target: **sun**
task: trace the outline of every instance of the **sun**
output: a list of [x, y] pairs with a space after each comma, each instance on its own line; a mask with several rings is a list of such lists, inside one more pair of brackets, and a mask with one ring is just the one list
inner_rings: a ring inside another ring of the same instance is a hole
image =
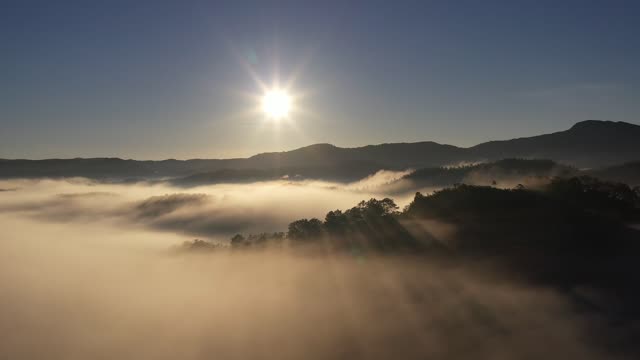
[[277, 120], [284, 118], [288, 116], [291, 110], [292, 101], [290, 95], [285, 91], [278, 89], [273, 89], [268, 91], [263, 95], [261, 103], [263, 112], [270, 118]]

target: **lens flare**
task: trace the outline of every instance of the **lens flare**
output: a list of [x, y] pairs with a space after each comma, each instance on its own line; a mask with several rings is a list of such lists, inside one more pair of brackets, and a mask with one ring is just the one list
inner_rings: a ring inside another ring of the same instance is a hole
[[288, 116], [291, 110], [291, 96], [283, 90], [276, 89], [270, 90], [263, 95], [262, 100], [262, 110], [269, 118], [277, 120], [284, 118]]

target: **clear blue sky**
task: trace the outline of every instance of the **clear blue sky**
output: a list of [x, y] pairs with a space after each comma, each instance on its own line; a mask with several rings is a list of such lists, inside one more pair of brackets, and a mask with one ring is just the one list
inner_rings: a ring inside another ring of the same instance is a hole
[[[515, 1], [321, 1], [312, 2], [230, 1], [3, 1], [0, 10], [0, 158], [29, 158], [113, 156], [138, 159], [231, 157], [293, 148], [319, 142], [353, 146], [385, 142], [432, 140], [466, 147], [490, 139], [508, 138], [562, 130], [585, 118], [640, 122], [640, 1]], [[255, 109], [260, 90], [251, 73], [270, 84], [278, 72], [280, 80], [294, 79], [291, 92], [299, 95], [291, 120], [278, 124], [266, 121]]]

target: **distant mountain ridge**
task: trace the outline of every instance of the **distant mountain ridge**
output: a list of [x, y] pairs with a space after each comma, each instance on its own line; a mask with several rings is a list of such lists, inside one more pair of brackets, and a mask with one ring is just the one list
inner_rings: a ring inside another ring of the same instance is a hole
[[481, 143], [473, 147], [465, 148], [428, 141], [412, 143], [392, 143], [350, 148], [343, 148], [328, 144], [316, 144], [289, 151], [258, 154], [248, 158], [145, 161], [110, 158], [27, 160], [0, 160], [0, 178], [37, 177], [82, 177], [106, 179], [189, 177], [198, 174], [209, 174], [214, 178], [216, 172], [223, 170], [249, 170], [261, 171], [278, 169], [269, 173], [278, 177], [289, 169], [302, 173], [306, 172], [316, 174], [320, 168], [329, 172], [332, 179], [345, 180], [381, 169], [398, 170], [410, 168], [436, 167], [468, 162], [493, 161], [508, 158], [547, 159], [581, 168], [603, 167], [640, 160], [640, 126], [624, 122], [588, 120], [576, 124], [567, 130], [542, 135]]
[[506, 154], [510, 157], [539, 158], [548, 159], [581, 167], [596, 167], [617, 164], [637, 160], [640, 156], [640, 126], [624, 122], [588, 120], [577, 123], [568, 130], [537, 136], [499, 141], [492, 141], [477, 145], [468, 149], [476, 156], [492, 160], [496, 160]]

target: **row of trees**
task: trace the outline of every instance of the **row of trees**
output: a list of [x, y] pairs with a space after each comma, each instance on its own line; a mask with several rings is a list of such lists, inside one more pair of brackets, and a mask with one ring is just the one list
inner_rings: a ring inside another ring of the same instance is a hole
[[238, 234], [231, 238], [231, 245], [234, 249], [263, 247], [268, 246], [281, 246], [286, 242], [290, 246], [318, 244], [322, 243], [333, 248], [343, 248], [347, 247], [352, 250], [362, 247], [390, 248], [399, 244], [398, 240], [403, 230], [398, 221], [401, 213], [395, 202], [388, 197], [380, 200], [376, 199], [361, 202], [354, 207], [345, 211], [337, 210], [331, 211], [326, 214], [324, 221], [316, 218], [296, 220], [289, 224], [287, 232], [252, 234], [246, 237]]
[[238, 233], [231, 238], [231, 247], [235, 249], [270, 247], [279, 247], [285, 244], [292, 246], [319, 244], [334, 249], [357, 251], [363, 248], [374, 248], [378, 250], [388, 250], [392, 248], [405, 247], [410, 245], [404, 241], [410, 238], [399, 222], [402, 213], [392, 199], [386, 198], [380, 200], [376, 199], [362, 201], [350, 209], [344, 211], [340, 210], [329, 211], [325, 216], [324, 221], [316, 218], [296, 220], [289, 224], [287, 232], [252, 234], [246, 237]]
[[575, 233], [575, 228], [588, 228], [604, 218], [616, 222], [632, 221], [639, 218], [640, 192], [638, 188], [632, 189], [624, 184], [604, 182], [589, 177], [557, 178], [543, 189], [532, 190], [519, 186], [513, 189], [500, 189], [492, 187], [460, 185], [437, 191], [427, 196], [417, 192], [413, 201], [402, 212], [391, 198], [365, 200], [348, 210], [334, 210], [327, 213], [323, 220], [303, 218], [290, 223], [286, 232], [251, 234], [247, 236], [237, 234], [230, 241], [232, 249], [290, 246], [314, 244], [335, 249], [362, 250], [423, 250], [441, 243], [428, 231], [416, 232], [407, 230], [407, 223], [431, 219], [442, 221], [459, 227], [458, 245], [467, 242], [474, 248], [489, 248], [491, 244], [513, 243], [514, 236], [526, 242], [534, 237], [550, 239]]

